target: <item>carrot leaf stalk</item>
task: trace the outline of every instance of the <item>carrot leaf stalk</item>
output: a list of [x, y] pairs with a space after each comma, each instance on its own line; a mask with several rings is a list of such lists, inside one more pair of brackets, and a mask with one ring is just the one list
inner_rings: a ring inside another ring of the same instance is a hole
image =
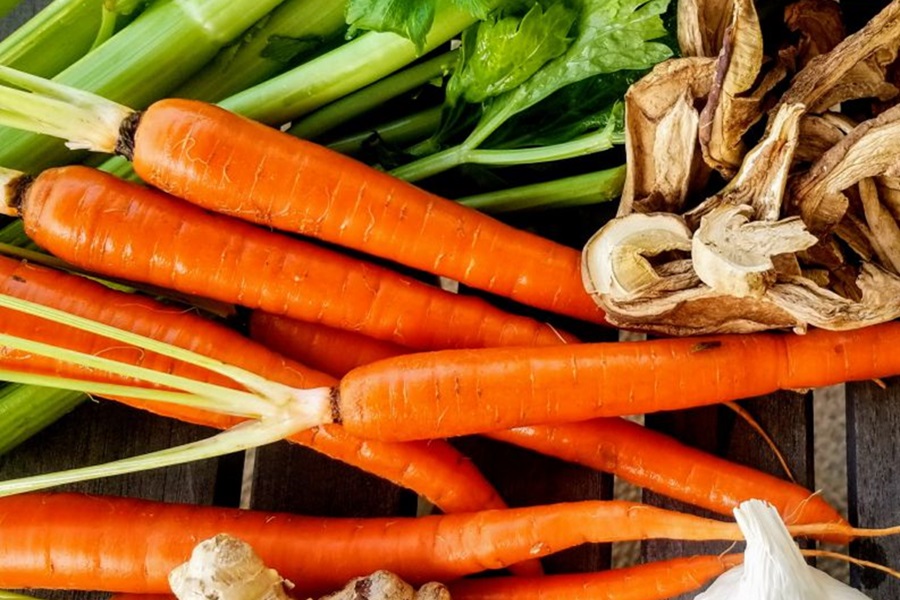
[[124, 120], [135, 112], [131, 109], [93, 94], [0, 65], [0, 80], [23, 89], [0, 85], [0, 105], [2, 109], [2, 122], [6, 125], [65, 139], [68, 147], [74, 149], [84, 149], [108, 153], [115, 152], [119, 138], [119, 129]]
[[217, 372], [243, 385], [248, 391], [236, 390], [72, 350], [0, 333], [0, 345], [32, 355], [44, 355], [85, 368], [164, 387], [160, 389], [133, 383], [122, 384], [11, 370], [0, 370], [0, 378], [21, 383], [74, 390], [105, 395], [175, 403], [253, 418], [212, 437], [196, 442], [106, 464], [0, 482], [0, 496], [45, 488], [51, 486], [201, 460], [274, 442], [302, 430], [331, 421], [331, 391], [328, 387], [299, 390], [267, 380], [246, 371], [171, 345], [65, 312], [0, 294], [0, 307], [20, 311], [132, 345], [138, 348], [172, 357]]

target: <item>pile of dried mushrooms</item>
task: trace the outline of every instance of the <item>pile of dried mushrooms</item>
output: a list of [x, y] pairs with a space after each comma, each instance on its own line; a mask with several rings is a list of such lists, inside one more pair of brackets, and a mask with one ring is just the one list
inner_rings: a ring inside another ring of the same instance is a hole
[[623, 328], [676, 335], [789, 328], [801, 333], [811, 326], [829, 329], [856, 328], [900, 317], [900, 114], [897, 55], [900, 44], [900, 0], [893, 1], [859, 31], [846, 35], [839, 4], [832, 0], [800, 0], [784, 8], [784, 35], [774, 44], [764, 34], [753, 0], [680, 0], [678, 7], [678, 36], [682, 56], [660, 64], [631, 88], [625, 98], [628, 174], [618, 213], [584, 248], [584, 282], [613, 323]]

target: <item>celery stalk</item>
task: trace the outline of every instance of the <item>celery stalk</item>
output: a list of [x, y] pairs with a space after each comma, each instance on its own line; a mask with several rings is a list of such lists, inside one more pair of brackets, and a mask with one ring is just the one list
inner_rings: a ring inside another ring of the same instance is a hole
[[73, 391], [19, 384], [8, 384], [0, 388], [0, 454], [5, 453], [72, 410], [87, 398], [83, 393]]
[[76, 61], [88, 52], [99, 30], [102, 14], [103, 0], [55, 0], [0, 42], [0, 63], [21, 70], [45, 77], [52, 77]]
[[372, 136], [376, 135], [387, 143], [397, 146], [401, 146], [417, 142], [433, 134], [440, 124], [442, 109], [440, 105], [415, 113], [406, 115], [397, 119], [354, 134], [343, 137], [327, 143], [328, 147], [335, 151], [347, 154], [353, 154], [358, 153]]
[[418, 58], [442, 45], [476, 22], [476, 18], [467, 12], [450, 5], [441, 5], [420, 55], [414, 43], [403, 37], [392, 33], [368, 32], [312, 60], [252, 88], [223, 100], [220, 104], [224, 108], [262, 122], [280, 125], [309, 113], [335, 100], [364, 87], [408, 65]]
[[458, 199], [459, 203], [485, 212], [496, 213], [535, 209], [564, 208], [596, 204], [617, 199], [621, 194], [625, 177], [625, 165], [609, 169], [555, 180], [489, 192]]
[[314, 139], [335, 127], [371, 110], [400, 95], [418, 88], [437, 78], [441, 78], [454, 68], [458, 59], [458, 53], [454, 50], [435, 57], [385, 78], [316, 111], [293, 125], [288, 131], [291, 135], [308, 139]]
[[[162, 0], [155, 3], [123, 29], [92, 52], [57, 75], [53, 80], [67, 85], [90, 91], [136, 108], [141, 108], [168, 94], [214, 56], [221, 49], [279, 4], [280, 0]], [[75, 160], [77, 156], [57, 140], [26, 133], [5, 129], [0, 132], [0, 165], [30, 172]]]
[[216, 102], [268, 79], [318, 51], [340, 40], [346, 29], [344, 18], [346, 0], [286, 0], [239, 39], [220, 51], [210, 64], [179, 88], [173, 96]]

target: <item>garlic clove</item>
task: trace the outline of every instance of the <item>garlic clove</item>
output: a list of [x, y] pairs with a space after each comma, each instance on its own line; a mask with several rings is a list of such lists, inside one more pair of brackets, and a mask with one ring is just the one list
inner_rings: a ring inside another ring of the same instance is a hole
[[746, 550], [743, 564], [732, 569], [721, 576], [705, 591], [697, 596], [695, 600], [865, 600], [867, 596], [807, 564], [775, 508], [759, 500], [748, 500], [734, 510], [736, 520], [746, 540]]

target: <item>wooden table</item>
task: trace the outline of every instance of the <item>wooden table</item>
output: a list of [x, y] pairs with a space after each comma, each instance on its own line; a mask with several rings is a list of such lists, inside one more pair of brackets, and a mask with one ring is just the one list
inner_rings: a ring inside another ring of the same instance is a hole
[[[256, 451], [249, 485], [241, 489], [246, 457], [239, 455], [137, 475], [123, 476], [69, 487], [94, 493], [116, 494], [171, 501], [238, 506], [243, 497], [245, 505], [257, 509], [293, 511], [313, 515], [415, 515], [418, 501], [411, 493], [301, 448], [280, 443]], [[35, 438], [0, 460], [0, 477], [7, 478], [112, 460], [201, 438], [214, 432], [152, 416], [107, 401], [89, 401]], [[849, 512], [851, 522], [872, 527], [900, 524], [900, 472], [900, 446], [893, 438], [900, 429], [900, 397], [892, 380], [883, 388], [868, 381], [846, 386]], [[458, 445], [473, 457], [512, 505], [613, 496], [613, 479], [609, 476], [497, 443], [474, 439], [458, 440]], [[769, 448], [731, 411], [720, 407], [647, 417], [647, 425], [666, 431], [690, 444], [776, 474], [782, 473]], [[814, 489], [812, 394], [783, 393], [742, 403], [774, 438], [800, 483]], [[592, 545], [561, 553], [544, 561], [548, 572], [587, 571], [609, 567], [611, 554], [609, 545]], [[852, 583], [876, 599], [900, 598], [900, 581], [852, 569]], [[853, 545], [853, 554], [898, 567], [900, 539], [894, 538]], [[723, 544], [644, 543], [641, 554], [648, 559], [722, 550]], [[26, 0], [1, 26], [4, 35], [43, 5], [47, 0]], [[579, 232], [542, 218], [542, 224], [557, 235], [561, 231], [575, 241], [587, 235], [592, 224], [578, 214]], [[643, 499], [652, 504], [691, 510], [649, 492]], [[47, 592], [42, 597], [71, 598], [106, 596]], [[581, 331], [589, 339], [603, 339], [609, 332]]]

